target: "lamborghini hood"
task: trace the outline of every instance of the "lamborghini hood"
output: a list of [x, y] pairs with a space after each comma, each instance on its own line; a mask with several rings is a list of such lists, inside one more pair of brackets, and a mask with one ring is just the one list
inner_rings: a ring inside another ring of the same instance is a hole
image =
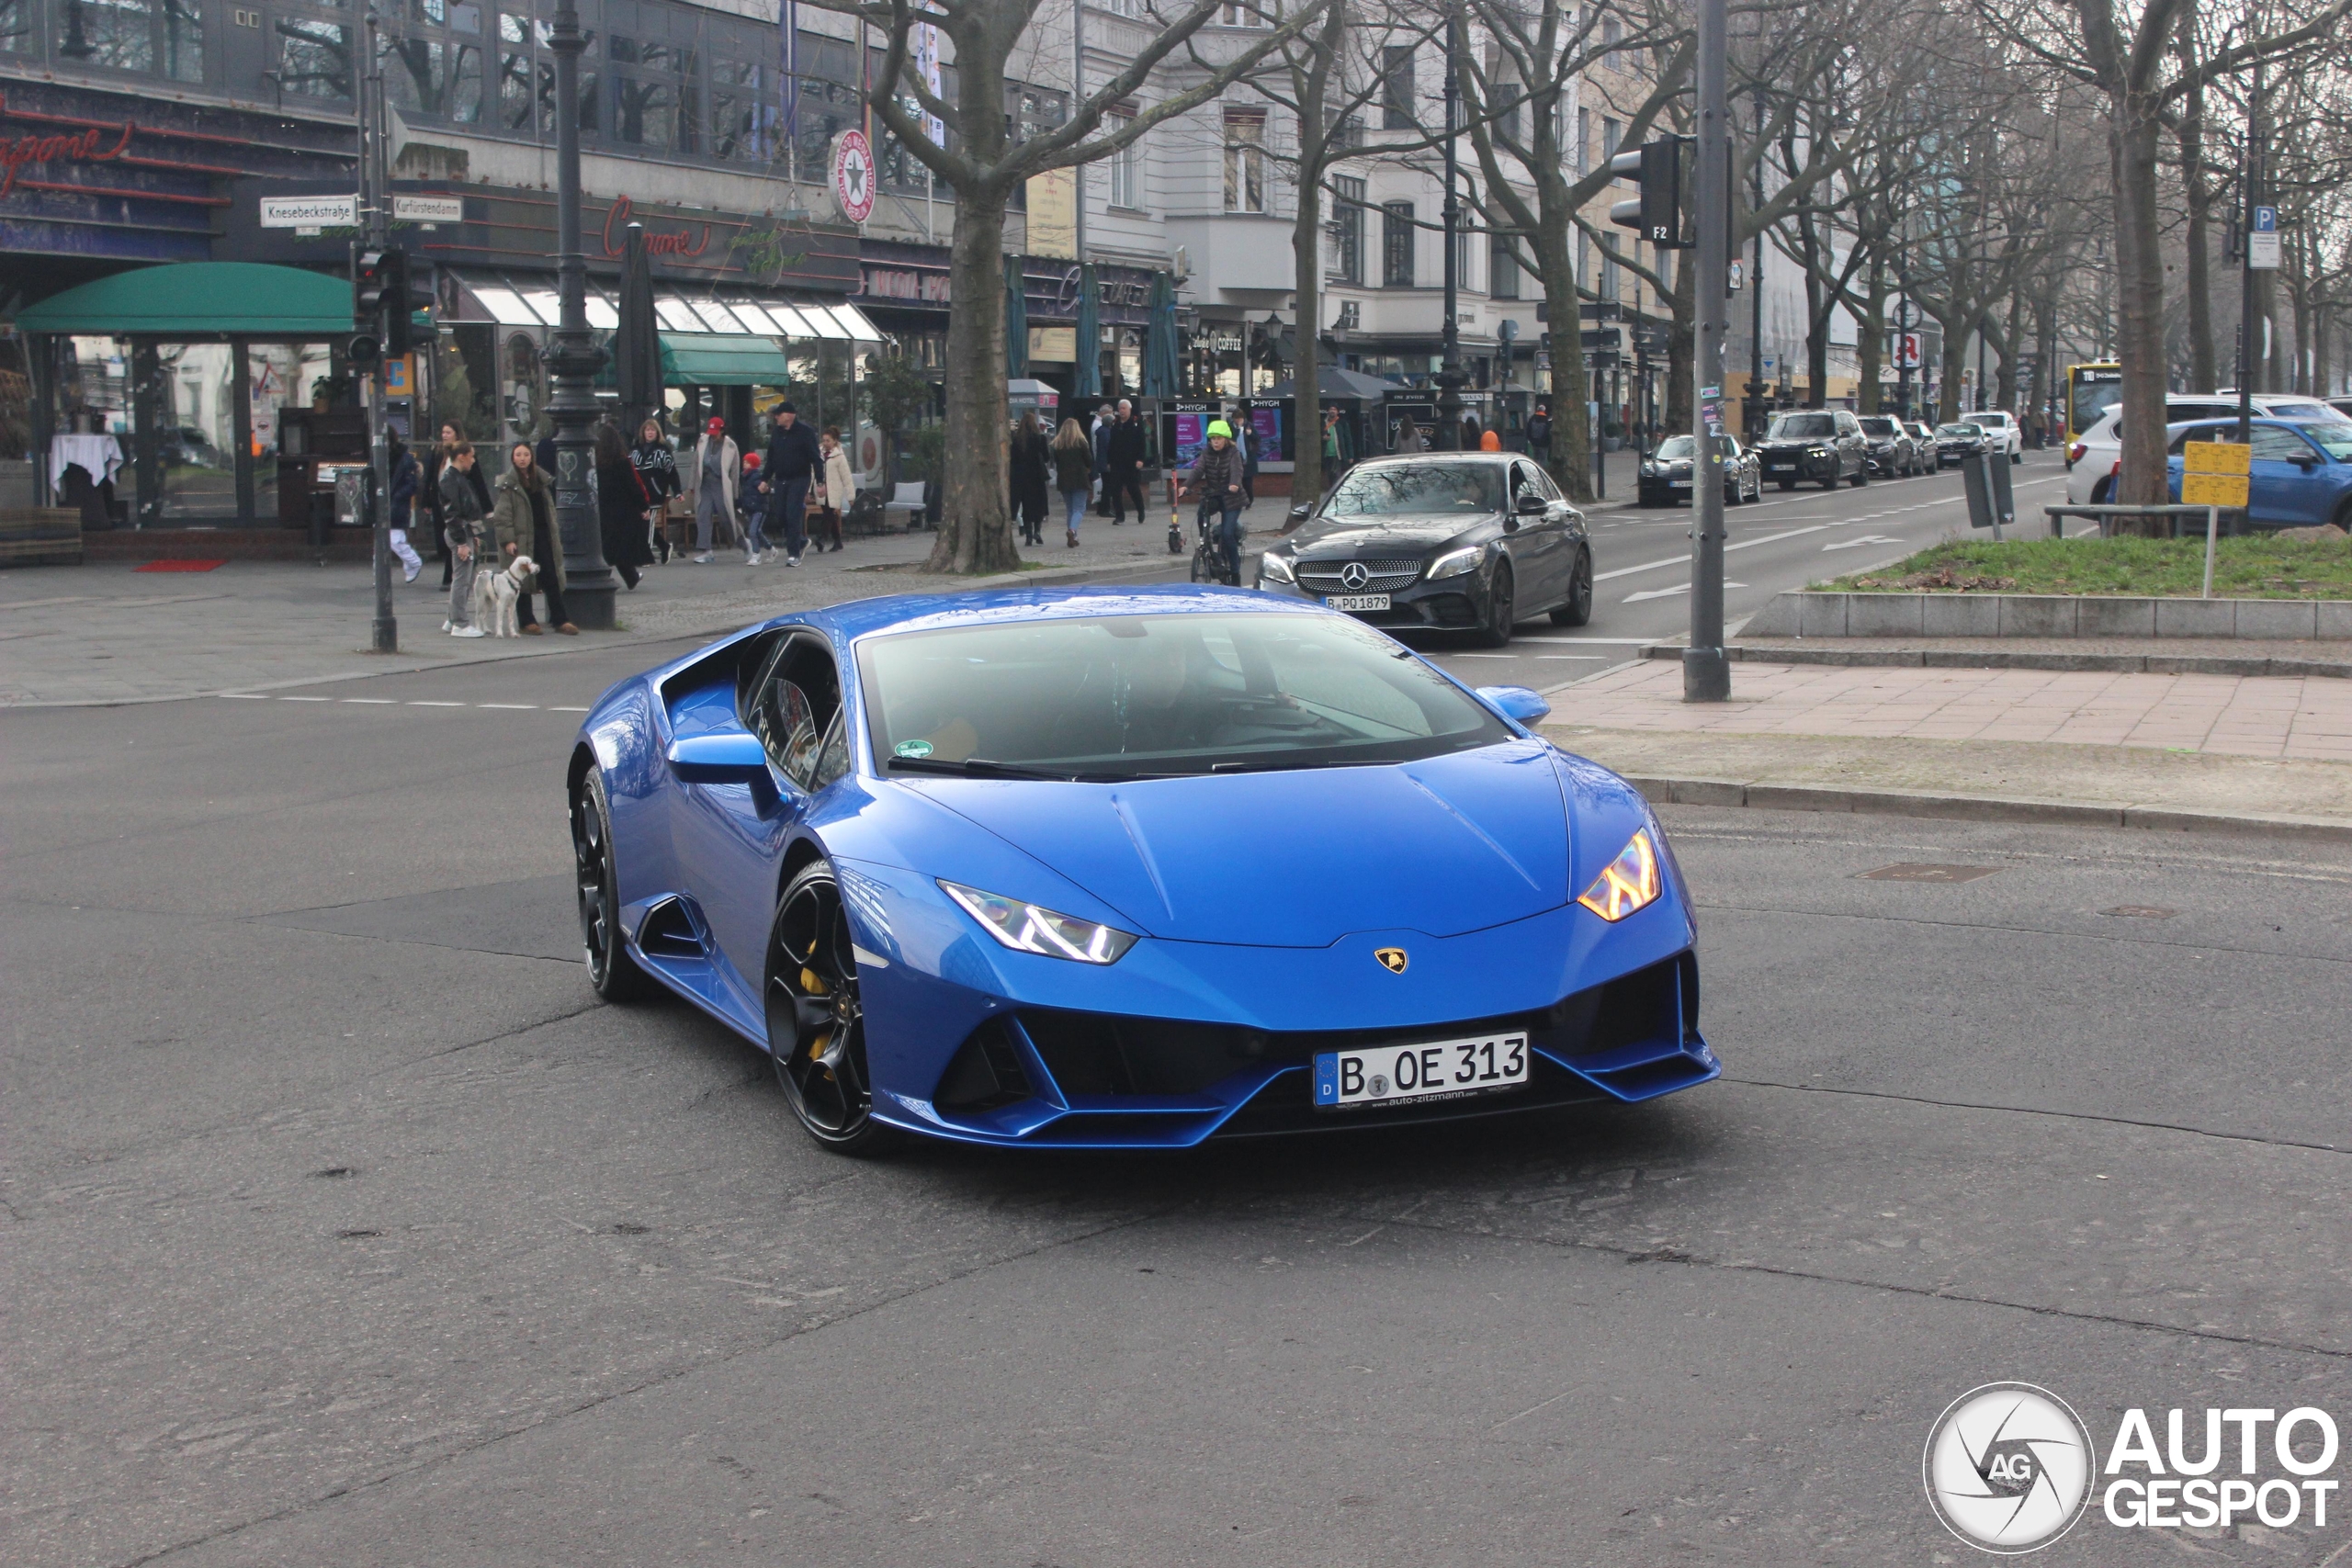
[[1542, 742], [1522, 740], [1410, 763], [1096, 784], [924, 778], [914, 788], [1018, 848], [1118, 910], [1141, 932], [1179, 941], [1320, 948], [1352, 931], [1411, 930], [1443, 937], [1526, 918], [1567, 902], [1571, 836], [1560, 780]]

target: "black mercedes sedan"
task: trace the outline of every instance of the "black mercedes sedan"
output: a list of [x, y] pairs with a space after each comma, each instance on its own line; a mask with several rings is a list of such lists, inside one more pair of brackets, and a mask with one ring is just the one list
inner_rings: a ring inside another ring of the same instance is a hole
[[1868, 441], [1855, 414], [1843, 409], [1783, 412], [1773, 420], [1759, 448], [1764, 478], [1787, 491], [1801, 482], [1813, 482], [1833, 490], [1843, 479], [1859, 488], [1869, 481]]
[[1972, 423], [1957, 422], [1939, 424], [1936, 429], [1936, 466], [1939, 470], [1949, 465], [1956, 464], [1990, 447], [1992, 439], [1983, 427]]
[[[1681, 434], [1667, 437], [1640, 467], [1637, 489], [1638, 505], [1648, 507], [1690, 502], [1693, 497], [1692, 459], [1696, 446], [1693, 436]], [[1724, 496], [1727, 505], [1760, 500], [1761, 476], [1760, 462], [1754, 449], [1743, 448], [1736, 437], [1726, 434], [1718, 437], [1722, 448]]]
[[1555, 626], [1582, 626], [1591, 616], [1593, 566], [1586, 522], [1537, 462], [1511, 453], [1430, 454], [1366, 459], [1351, 468], [1317, 506], [1295, 508], [1295, 529], [1259, 558], [1254, 586], [1264, 592], [1313, 600], [1385, 628], [1462, 629], [1490, 648], [1507, 644], [1518, 621], [1547, 611]]
[[1883, 478], [1907, 478], [1925, 469], [1913, 436], [1901, 423], [1890, 416], [1862, 416], [1858, 420], [1869, 443], [1869, 459], [1871, 475]]

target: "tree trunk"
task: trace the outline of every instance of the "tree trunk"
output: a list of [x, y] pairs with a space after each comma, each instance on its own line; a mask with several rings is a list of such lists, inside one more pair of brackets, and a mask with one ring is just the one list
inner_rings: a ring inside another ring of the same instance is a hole
[[2036, 383], [2037, 404], [2042, 411], [2049, 438], [2056, 442], [2064, 435], [2064, 419], [2052, 412], [2053, 396], [2062, 385], [2056, 362], [2058, 348], [2056, 288], [2054, 283], [2039, 307], [2037, 345], [2039, 353]]
[[1965, 370], [1965, 345], [1969, 315], [1960, 310], [1949, 315], [1938, 313], [1935, 317], [1941, 330], [1941, 362], [1937, 423], [1952, 423], [1959, 418], [1962, 378]]
[[1694, 424], [1695, 319], [1693, 310], [1697, 267], [1692, 254], [1682, 252], [1674, 268], [1674, 287], [1668, 298], [1673, 315], [1668, 336], [1668, 378], [1664, 428], [1673, 434], [1692, 431]]
[[2178, 134], [2186, 220], [2185, 269], [2191, 390], [2211, 392], [2219, 387], [2211, 292], [2210, 222], [2212, 195], [2203, 161], [2204, 95], [2194, 54], [2197, 6], [2183, 6], [2178, 41], [2184, 69], [2191, 77], [2183, 106]]
[[1885, 307], [1889, 291], [1884, 259], [1874, 259], [1869, 276], [1866, 315], [1857, 325], [1858, 346], [1858, 406], [1861, 413], [1874, 415], [1880, 412], [1880, 376], [1883, 359]]
[[2008, 303], [2005, 339], [2000, 347], [2000, 360], [1998, 373], [1998, 398], [1994, 407], [2015, 413], [2018, 405], [2018, 385], [2017, 367], [2023, 328], [2021, 295], [2012, 291]]
[[[2158, 506], [2169, 499], [2165, 465], [2165, 397], [2166, 390], [2158, 148], [2160, 125], [2154, 97], [2126, 91], [2109, 97], [2111, 169], [2114, 180], [2119, 356], [2121, 366], [2122, 419], [2121, 468], [2115, 498], [2121, 504]], [[2154, 521], [2133, 531], [2154, 532]]]
[[1007, 353], [1004, 311], [1005, 276], [1002, 244], [1006, 206], [1001, 193], [960, 193], [951, 248], [951, 314], [948, 327], [944, 479], [945, 496], [939, 533], [926, 566], [931, 571], [967, 574], [1014, 570], [1021, 564], [1009, 513]]
[[1552, 340], [1552, 391], [1547, 400], [1553, 419], [1547, 459], [1548, 469], [1571, 502], [1587, 506], [1594, 500], [1589, 480], [1589, 434], [1583, 378], [1579, 299], [1570, 251], [1565, 241], [1565, 229], [1537, 235], [1535, 246], [1546, 305], [1545, 312]]

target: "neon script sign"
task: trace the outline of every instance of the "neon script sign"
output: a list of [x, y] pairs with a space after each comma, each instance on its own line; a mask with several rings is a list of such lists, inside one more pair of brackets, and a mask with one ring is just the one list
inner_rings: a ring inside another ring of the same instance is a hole
[[[649, 230], [644, 237], [648, 256], [700, 257], [707, 247], [710, 225], [704, 223], [699, 233], [692, 236], [684, 230], [659, 232]], [[608, 209], [602, 230], [602, 241], [606, 257], [620, 257], [625, 251], [627, 227], [631, 220], [632, 203], [627, 196], [616, 197]]]
[[[118, 140], [111, 148], [103, 148], [104, 139], [114, 128], [92, 127], [82, 131], [44, 135], [32, 132], [16, 139], [0, 138], [0, 197], [5, 197], [18, 186], [20, 172], [28, 165], [43, 165], [56, 161], [105, 162], [121, 157], [127, 151], [136, 128], [134, 122], [126, 121], [119, 127]], [[5, 94], [0, 94], [0, 112], [6, 112]]]

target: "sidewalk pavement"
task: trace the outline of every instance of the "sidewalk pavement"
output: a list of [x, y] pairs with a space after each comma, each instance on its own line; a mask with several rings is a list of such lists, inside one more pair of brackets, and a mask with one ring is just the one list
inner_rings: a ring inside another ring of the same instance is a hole
[[1679, 663], [1652, 660], [1625, 664], [1555, 691], [1546, 731], [1566, 747], [1636, 779], [1657, 798], [1964, 815], [2040, 815], [2181, 827], [2200, 817], [2258, 826], [2324, 825], [2328, 836], [2352, 836], [2352, 681], [2317, 678], [1738, 663], [1730, 703], [1685, 705]]
[[[413, 585], [394, 584], [400, 652], [387, 657], [368, 651], [374, 615], [373, 574], [368, 566], [232, 561], [208, 573], [138, 572], [127, 562], [0, 570], [0, 706], [91, 705], [164, 700], [558, 653], [571, 649], [717, 635], [784, 612], [877, 595], [1020, 582], [1184, 576], [1189, 556], [1168, 553], [1164, 514], [1141, 527], [1089, 516], [1078, 549], [1065, 548], [1058, 522], [1049, 525], [1044, 547], [1023, 547], [1024, 572], [987, 580], [955, 579], [918, 571], [935, 537], [929, 532], [851, 539], [842, 553], [808, 554], [797, 570], [776, 561], [748, 568], [741, 550], [720, 551], [708, 566], [673, 560], [646, 570], [639, 588], [618, 593], [616, 632], [501, 639], [455, 639], [438, 630], [448, 605], [434, 559]], [[1266, 498], [1243, 516], [1255, 542], [1278, 533], [1286, 512], [1279, 498]]]

